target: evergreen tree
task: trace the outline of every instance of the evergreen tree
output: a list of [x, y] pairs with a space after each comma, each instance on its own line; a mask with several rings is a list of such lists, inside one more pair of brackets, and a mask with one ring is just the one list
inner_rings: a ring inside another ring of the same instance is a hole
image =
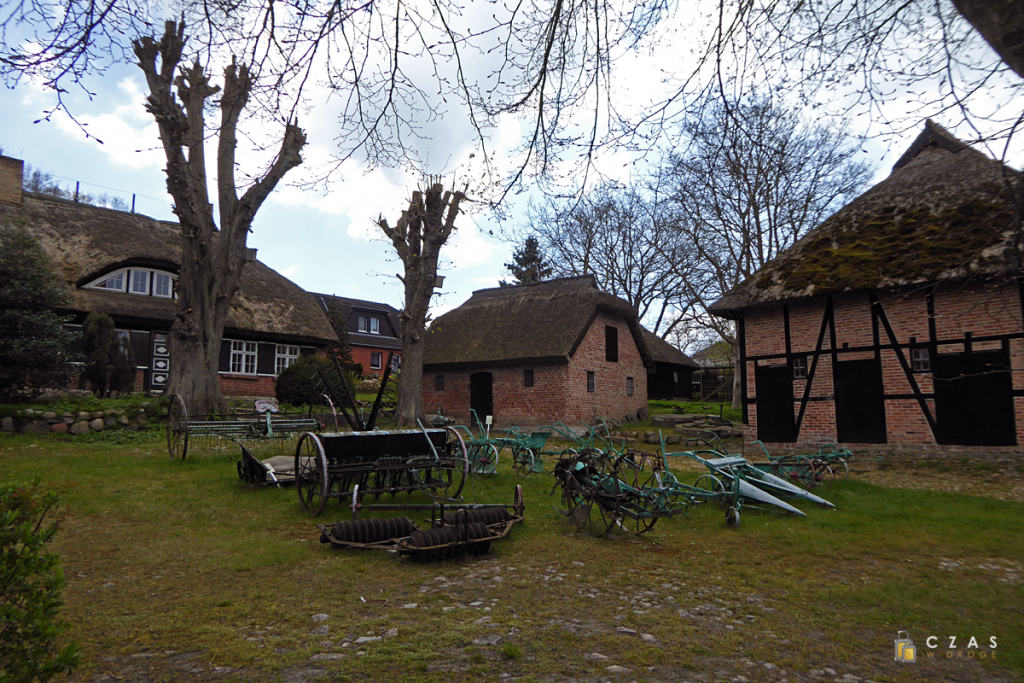
[[523, 244], [513, 253], [513, 263], [505, 263], [505, 267], [515, 280], [510, 282], [500, 281], [501, 286], [511, 286], [546, 280], [550, 277], [553, 271], [546, 263], [538, 241], [536, 237], [530, 236], [525, 239]]
[[109, 396], [112, 392], [123, 393], [130, 392], [134, 387], [136, 365], [133, 350], [127, 338], [121, 338], [115, 329], [113, 318], [106, 314], [93, 312], [85, 319], [82, 345], [86, 360], [86, 366], [82, 378], [88, 381], [92, 390], [98, 395]]
[[34, 238], [22, 231], [13, 229], [0, 229], [0, 400], [29, 397], [48, 387], [65, 386], [71, 377], [74, 369], [70, 361], [68, 350], [75, 336], [63, 327], [69, 319], [54, 314], [54, 309], [66, 304], [66, 299], [48, 259]]
[[339, 340], [338, 344], [328, 350], [329, 358], [337, 358], [343, 368], [350, 368], [353, 364], [352, 349], [345, 319], [334, 299], [327, 299], [326, 304], [326, 315], [331, 326]]

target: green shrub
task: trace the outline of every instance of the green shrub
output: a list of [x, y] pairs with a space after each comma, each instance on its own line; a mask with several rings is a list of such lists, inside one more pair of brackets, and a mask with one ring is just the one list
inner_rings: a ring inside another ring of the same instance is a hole
[[70, 672], [78, 663], [77, 646], [73, 642], [58, 649], [57, 641], [67, 624], [59, 618], [62, 589], [66, 586], [57, 555], [45, 551], [45, 546], [55, 537], [60, 525], [59, 517], [45, 524], [47, 514], [56, 506], [58, 498], [55, 493], [42, 490], [38, 479], [30, 486], [8, 482], [0, 483], [0, 584], [0, 682], [47, 680], [62, 672]]
[[327, 368], [329, 363], [327, 359], [311, 355], [302, 355], [293, 364], [280, 373], [277, 379], [275, 393], [276, 398], [279, 403], [287, 403], [295, 405], [324, 404], [322, 383], [317, 375], [317, 368]]

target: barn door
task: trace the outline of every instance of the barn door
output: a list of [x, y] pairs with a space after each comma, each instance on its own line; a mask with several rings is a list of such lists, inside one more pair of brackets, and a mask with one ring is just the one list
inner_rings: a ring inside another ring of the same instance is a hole
[[475, 411], [482, 423], [488, 415], [493, 415], [492, 374], [487, 372], [478, 372], [470, 375], [470, 408]]
[[887, 438], [883, 383], [881, 365], [879, 359], [870, 359], [839, 361], [833, 365], [833, 376], [835, 401], [837, 440], [842, 443], [886, 443]]
[[788, 365], [765, 366], [757, 365], [755, 371], [755, 380], [758, 439], [765, 442], [795, 442], [797, 437], [794, 414], [792, 370]]
[[936, 439], [939, 444], [957, 445], [1005, 446], [1017, 444], [1009, 355], [1005, 349], [967, 353], [937, 354], [933, 363], [936, 415]]

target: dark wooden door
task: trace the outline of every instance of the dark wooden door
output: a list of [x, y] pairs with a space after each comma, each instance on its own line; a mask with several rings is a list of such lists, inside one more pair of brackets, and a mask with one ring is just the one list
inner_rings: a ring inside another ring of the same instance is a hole
[[792, 371], [789, 365], [779, 366], [758, 366], [755, 371], [757, 430], [758, 439], [765, 442], [795, 442], [797, 437], [794, 412]]
[[940, 444], [955, 445], [1006, 446], [1017, 444], [1014, 404], [1012, 394], [1012, 379], [1008, 354], [1004, 349], [966, 353], [937, 354], [933, 364], [936, 417], [936, 439]]
[[487, 372], [478, 372], [470, 375], [470, 406], [476, 413], [481, 422], [485, 421], [486, 416], [493, 415], [493, 411], [492, 374]]
[[881, 364], [878, 359], [869, 359], [841, 361], [835, 363], [833, 369], [837, 440], [842, 443], [886, 443], [887, 439], [884, 392]]

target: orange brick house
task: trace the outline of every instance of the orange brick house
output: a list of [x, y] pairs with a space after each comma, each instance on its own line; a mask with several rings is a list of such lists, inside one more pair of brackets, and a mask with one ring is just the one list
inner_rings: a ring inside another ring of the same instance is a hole
[[[22, 229], [36, 238], [52, 262], [71, 302], [61, 313], [72, 315], [72, 326], [80, 325], [91, 311], [106, 313], [112, 317], [119, 332], [131, 341], [137, 364], [136, 390], [161, 394], [174, 358], [170, 356], [169, 332], [175, 311], [175, 291], [182, 237], [177, 223], [156, 220], [140, 215], [84, 204], [22, 190], [23, 161], [0, 156], [0, 227]], [[238, 292], [232, 301], [222, 343], [219, 365], [221, 390], [228, 395], [273, 396], [277, 375], [302, 354], [312, 354], [338, 340], [313, 296], [256, 259], [252, 249], [252, 260], [246, 263]]]
[[960, 142], [930, 120], [920, 135], [895, 165], [890, 175], [809, 233], [710, 307], [710, 313], [736, 320], [741, 348], [741, 379], [747, 437], [781, 449], [806, 449], [828, 441], [871, 450], [1019, 452], [1024, 434], [1024, 296], [1021, 266], [1022, 249], [1009, 188], [1019, 189], [1019, 173]]
[[576, 426], [603, 418], [635, 421], [638, 412], [647, 411], [647, 375], [655, 366], [643, 339], [636, 310], [623, 300], [600, 291], [591, 275], [529, 284], [475, 291], [469, 301], [436, 319], [427, 330], [424, 357], [423, 405], [429, 414], [442, 405], [445, 414], [468, 422], [471, 407], [481, 417], [492, 415], [496, 424], [530, 426], [558, 421]]
[[352, 352], [353, 362], [361, 365], [364, 376], [381, 377], [390, 353], [393, 353], [392, 370], [400, 369], [402, 343], [401, 339], [400, 312], [388, 304], [370, 301], [323, 294], [313, 294], [325, 315], [330, 305], [335, 306], [345, 323]]

